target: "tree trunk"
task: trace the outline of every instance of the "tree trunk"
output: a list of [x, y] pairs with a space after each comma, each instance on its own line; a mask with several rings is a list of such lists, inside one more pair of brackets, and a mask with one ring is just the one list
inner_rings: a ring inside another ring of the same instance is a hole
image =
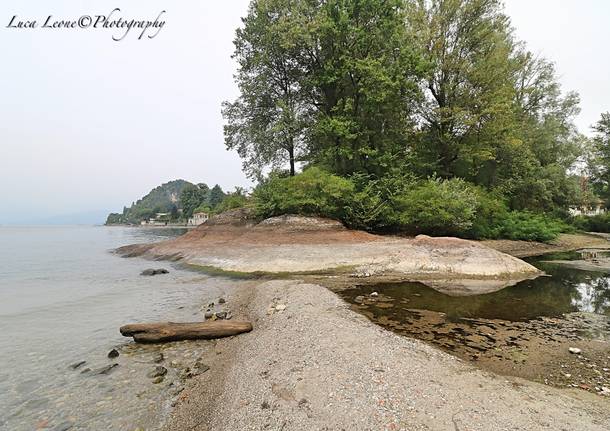
[[183, 323], [175, 323], [171, 322], [153, 323], [129, 324], [121, 327], [120, 331], [122, 335], [127, 337], [132, 336], [135, 342], [149, 343], [201, 339], [209, 339], [225, 337], [251, 331], [252, 327], [251, 322], [245, 322], [221, 320], [214, 321]]
[[291, 138], [290, 141], [288, 149], [289, 154], [290, 168], [290, 176], [295, 176], [295, 164], [294, 151], [294, 147], [293, 138]]

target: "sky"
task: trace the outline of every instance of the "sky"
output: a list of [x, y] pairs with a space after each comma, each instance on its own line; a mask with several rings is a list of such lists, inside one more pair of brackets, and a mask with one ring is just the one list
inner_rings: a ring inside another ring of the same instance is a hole
[[[247, 9], [248, 0], [215, 1], [183, 0], [179, 2], [144, 0], [125, 1], [109, 20], [120, 18], [154, 21], [160, 14], [165, 23], [162, 29], [149, 29], [140, 40], [141, 30], [133, 29], [120, 41], [112, 40], [124, 34], [117, 29], [41, 28], [50, 14], [52, 21], [76, 20], [82, 16], [110, 15], [115, 6], [107, 1], [75, 0], [37, 1], [3, 0], [0, 16], [0, 51], [3, 57], [0, 77], [0, 224], [60, 221], [103, 222], [105, 213], [121, 210], [159, 184], [179, 178], [194, 182], [219, 183], [225, 190], [252, 185], [241, 171], [241, 162], [235, 153], [226, 151], [223, 143], [221, 101], [234, 99], [238, 94], [233, 79], [235, 64], [231, 58], [234, 33]], [[530, 50], [554, 61], [564, 89], [580, 92], [582, 111], [575, 123], [585, 134], [603, 111], [610, 111], [610, 58], [607, 47], [610, 40], [610, 2], [603, 0], [506, 0], [506, 11], [511, 18], [518, 38], [526, 41]], [[15, 14], [18, 21], [37, 20], [38, 29], [6, 28]]]

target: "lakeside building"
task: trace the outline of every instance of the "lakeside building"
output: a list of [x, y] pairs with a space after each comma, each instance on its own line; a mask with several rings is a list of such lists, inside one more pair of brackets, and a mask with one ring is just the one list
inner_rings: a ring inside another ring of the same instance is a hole
[[607, 211], [606, 210], [601, 203], [597, 203], [594, 205], [570, 206], [568, 210], [571, 216], [579, 216], [581, 215], [586, 216], [593, 216], [603, 214]]
[[140, 224], [144, 226], [164, 226], [168, 225], [170, 217], [170, 213], [156, 213], [155, 217], [151, 217], [150, 219], [141, 221]]
[[190, 226], [197, 226], [202, 224], [206, 222], [209, 218], [209, 214], [206, 212], [196, 212], [198, 213], [194, 213], [192, 217], [188, 220], [187, 224]]

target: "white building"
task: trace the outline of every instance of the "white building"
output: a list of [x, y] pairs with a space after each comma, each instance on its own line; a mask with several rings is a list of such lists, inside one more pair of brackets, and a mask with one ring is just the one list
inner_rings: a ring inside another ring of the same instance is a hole
[[189, 219], [187, 224], [190, 226], [197, 226], [202, 224], [206, 222], [209, 218], [209, 214], [205, 212], [198, 212], [193, 214], [193, 216]]

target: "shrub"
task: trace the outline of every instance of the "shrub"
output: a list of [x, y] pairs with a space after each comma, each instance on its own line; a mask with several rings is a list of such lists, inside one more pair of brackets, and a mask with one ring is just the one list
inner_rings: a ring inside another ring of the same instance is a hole
[[263, 218], [293, 213], [302, 215], [321, 216], [343, 220], [345, 216], [345, 208], [352, 200], [355, 189], [353, 183], [346, 179], [329, 173], [316, 167], [312, 167], [305, 170], [300, 174], [292, 177], [283, 178], [278, 176], [272, 176], [260, 184], [253, 193], [254, 206], [256, 215]]
[[500, 237], [515, 240], [537, 241], [546, 242], [550, 241], [556, 238], [560, 233], [572, 230], [567, 224], [559, 220], [546, 217], [542, 215], [523, 211], [512, 211], [507, 214], [500, 224]]
[[241, 194], [228, 194], [222, 201], [214, 210], [215, 213], [221, 213], [233, 209], [245, 207], [249, 203], [249, 199], [245, 195]]
[[601, 214], [592, 216], [577, 216], [572, 218], [571, 222], [573, 226], [577, 229], [589, 232], [597, 232], [610, 233], [610, 213]]
[[394, 202], [399, 213], [399, 222], [402, 229], [411, 233], [428, 233], [438, 235], [458, 235], [463, 234], [471, 228], [475, 219], [478, 203], [477, 192], [475, 187], [461, 179], [455, 179], [443, 180], [432, 178], [417, 185], [396, 198]]

